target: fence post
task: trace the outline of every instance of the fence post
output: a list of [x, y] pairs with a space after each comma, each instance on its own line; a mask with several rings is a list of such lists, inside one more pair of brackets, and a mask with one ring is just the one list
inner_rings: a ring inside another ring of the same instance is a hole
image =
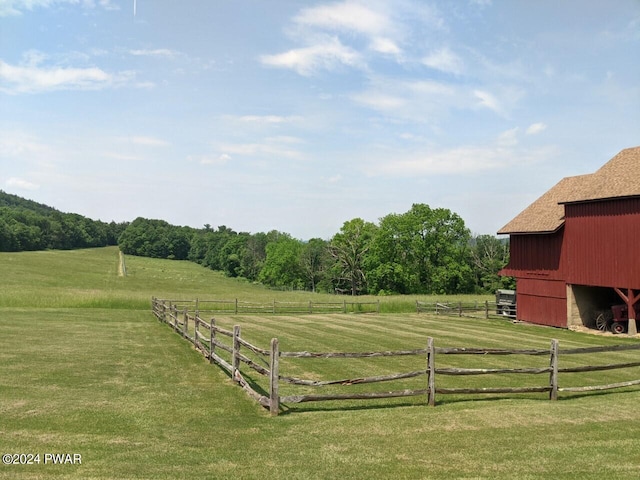
[[434, 341], [432, 337], [428, 337], [427, 352], [427, 366], [428, 388], [428, 405], [435, 406], [435, 352]]
[[346, 313], [347, 312], [346, 301], [347, 300], [343, 300], [343, 313]]
[[550, 384], [551, 388], [550, 395], [550, 400], [557, 400], [558, 390], [558, 361], [559, 345], [557, 339], [552, 339], [551, 344], [550, 361], [550, 365], [552, 370], [550, 374]]
[[272, 313], [275, 314], [276, 312], [276, 301], [274, 298], [273, 303], [273, 308]]
[[238, 312], [238, 300], [236, 297], [235, 302], [235, 314], [239, 313]]
[[459, 313], [459, 317], [463, 316], [462, 315], [462, 302], [459, 302], [459, 309], [458, 307]]
[[209, 347], [210, 355], [209, 357], [210, 363], [214, 363], [215, 335], [215, 329], [214, 331], [215, 323], [215, 319], [211, 317], [210, 322], [210, 342]]
[[279, 343], [277, 338], [273, 338], [271, 341], [270, 362], [270, 415], [277, 416], [279, 412], [279, 394], [278, 390], [279, 368]]
[[187, 338], [188, 336], [188, 310], [185, 306], [185, 308], [183, 312], [184, 313], [183, 320], [183, 330], [182, 334], [184, 338]]
[[241, 330], [240, 326], [236, 325], [233, 330], [233, 341], [232, 364], [232, 373], [231, 371], [232, 378], [235, 382], [235, 374], [239, 367], [239, 361], [240, 363], [239, 356], [240, 344], [238, 340], [240, 336]]
[[489, 307], [488, 300], [486, 300], [485, 303], [485, 318], [488, 319], [489, 317]]
[[309, 314], [312, 314], [313, 312], [312, 302], [310, 299], [309, 304]]
[[380, 301], [378, 298], [377, 303], [377, 312], [379, 315], [380, 311]]
[[194, 319], [194, 338], [193, 343], [197, 350], [200, 350], [199, 343], [198, 335], [199, 327], [199, 318], [197, 312], [196, 313]]
[[172, 315], [171, 315], [173, 319], [173, 325], [172, 323], [173, 328], [176, 333], [178, 332], [178, 313], [177, 308], [175, 304], [172, 304], [170, 308], [171, 308]]

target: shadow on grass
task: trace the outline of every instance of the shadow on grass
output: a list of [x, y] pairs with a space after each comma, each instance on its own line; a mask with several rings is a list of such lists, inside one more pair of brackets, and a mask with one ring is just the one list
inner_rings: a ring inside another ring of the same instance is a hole
[[400, 401], [389, 404], [377, 404], [369, 403], [362, 405], [335, 405], [335, 400], [324, 402], [317, 402], [322, 405], [305, 406], [281, 405], [281, 409], [280, 415], [286, 415], [319, 412], [338, 412], [380, 410], [415, 407], [434, 408], [452, 406], [462, 404], [476, 405], [489, 404], [499, 402], [512, 402], [515, 404], [525, 401], [539, 403], [567, 403], [579, 399], [590, 397], [600, 397], [614, 394], [623, 395], [638, 394], [637, 390], [614, 391], [603, 391], [583, 393], [578, 394], [574, 393], [563, 396], [559, 396], [557, 402], [551, 401], [547, 396], [531, 397], [521, 397], [510, 395], [499, 395], [468, 397], [464, 398], [460, 397], [442, 399], [437, 401], [435, 407], [430, 407], [425, 399], [425, 402], [409, 401]]

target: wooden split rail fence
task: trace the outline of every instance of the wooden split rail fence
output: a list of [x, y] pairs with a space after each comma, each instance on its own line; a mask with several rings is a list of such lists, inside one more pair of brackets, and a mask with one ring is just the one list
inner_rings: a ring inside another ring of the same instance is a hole
[[499, 312], [495, 301], [476, 302], [430, 302], [416, 301], [416, 313], [432, 313], [446, 315], [453, 315], [471, 317], [482, 317], [486, 318], [495, 317], [500, 317], [515, 318], [515, 306], [508, 311]]
[[[550, 400], [557, 400], [559, 392], [591, 392], [640, 385], [640, 379], [599, 385], [564, 387], [559, 386], [559, 375], [640, 367], [640, 361], [631, 361], [609, 364], [559, 367], [559, 357], [586, 354], [593, 358], [594, 354], [609, 352], [640, 351], [640, 345], [635, 344], [567, 349], [560, 350], [558, 341], [553, 339], [549, 349], [496, 349], [459, 347], [453, 348], [435, 347], [433, 338], [428, 337], [426, 348], [409, 350], [368, 352], [292, 352], [280, 351], [278, 338], [273, 338], [268, 349], [257, 347], [241, 337], [241, 327], [235, 325], [231, 331], [217, 326], [214, 317], [207, 321], [200, 318], [199, 312], [190, 313], [187, 309], [179, 310], [175, 304], [153, 298], [152, 309], [155, 316], [193, 344], [210, 362], [218, 364], [254, 399], [274, 415], [278, 415], [282, 404], [336, 400], [361, 400], [421, 396], [425, 396], [427, 403], [432, 406], [436, 406], [436, 395], [459, 394], [493, 394], [548, 393]], [[421, 356], [425, 362], [425, 368], [406, 372], [367, 377], [324, 380], [311, 380], [285, 376], [280, 373], [280, 359], [285, 358], [307, 359], [396, 357], [398, 356]], [[540, 367], [523, 366], [516, 368], [445, 368], [436, 366], [436, 357], [449, 355], [504, 356], [549, 356], [548, 366]], [[307, 387], [348, 386], [403, 380], [425, 375], [424, 388], [352, 393], [305, 394], [281, 396], [279, 392], [280, 383]], [[465, 388], [441, 387], [436, 381], [437, 376], [503, 375], [548, 375], [549, 380], [542, 385], [510, 387], [496, 386]], [[241, 364], [247, 365], [251, 370], [268, 379], [268, 388], [262, 388], [241, 373]], [[231, 360], [226, 360], [220, 355], [227, 355]]]
[[185, 309], [197, 311], [201, 313], [220, 314], [298, 314], [349, 313], [380, 313], [380, 302], [360, 302], [343, 300], [339, 302], [285, 302], [273, 300], [269, 302], [251, 301], [242, 301], [237, 299], [225, 300], [162, 300], [169, 308], [174, 306], [181, 311]]

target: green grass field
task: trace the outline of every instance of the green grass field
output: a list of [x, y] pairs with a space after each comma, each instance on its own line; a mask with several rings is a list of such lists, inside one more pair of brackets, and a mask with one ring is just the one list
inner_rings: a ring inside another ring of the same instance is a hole
[[[281, 478], [285, 479], [440, 478], [638, 478], [640, 474], [640, 387], [586, 394], [564, 394], [554, 403], [544, 394], [471, 396], [439, 396], [437, 407], [428, 407], [424, 398], [366, 401], [309, 403], [286, 406], [279, 417], [271, 417], [217, 367], [212, 366], [181, 337], [155, 319], [150, 310], [150, 298], [228, 298], [294, 301], [325, 298], [302, 292], [276, 292], [225, 277], [191, 263], [127, 257], [127, 277], [118, 276], [117, 248], [58, 252], [0, 253], [0, 453], [40, 454], [39, 465], [0, 465], [0, 479], [156, 479]], [[355, 315], [230, 315], [216, 317], [221, 326], [241, 325], [244, 338], [265, 348], [272, 337], [279, 337], [282, 350], [335, 351], [369, 351], [424, 347], [428, 336], [434, 337], [438, 346], [528, 347], [547, 348], [551, 338], [559, 339], [561, 348], [638, 342], [624, 337], [601, 336], [507, 322], [409, 313], [387, 313]], [[400, 357], [391, 360], [372, 359], [282, 360], [281, 374], [327, 379], [380, 374], [424, 367], [424, 359]], [[579, 374], [564, 381], [567, 385], [614, 382], [640, 377], [640, 369]], [[54, 465], [43, 456], [54, 453], [81, 454], [81, 464]], [[618, 352], [599, 358], [598, 363], [630, 361], [638, 354]], [[509, 365], [511, 357], [471, 359], [472, 365]], [[450, 377], [451, 385], [471, 385], [488, 380], [475, 377]], [[393, 306], [414, 303], [415, 298], [388, 297], [381, 300]], [[544, 384], [548, 378], [519, 377], [500, 381]], [[382, 383], [367, 389], [396, 389]], [[528, 359], [536, 365], [549, 359]]]

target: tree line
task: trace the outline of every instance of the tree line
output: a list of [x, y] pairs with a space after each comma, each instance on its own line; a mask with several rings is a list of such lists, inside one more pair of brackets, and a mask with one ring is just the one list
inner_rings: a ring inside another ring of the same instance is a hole
[[447, 209], [430, 207], [425, 204], [415, 204], [406, 213], [386, 215], [377, 224], [357, 218], [344, 222], [340, 230], [328, 240], [318, 238], [302, 241], [287, 233], [276, 231], [253, 233], [237, 232], [227, 226], [196, 228], [172, 225], [165, 221], [141, 218], [121, 223], [96, 221], [80, 215], [61, 212], [53, 208], [0, 191], [0, 251], [85, 248], [118, 245], [125, 254], [168, 259], [189, 260], [232, 277], [243, 278], [275, 288], [343, 293], [351, 295], [372, 294], [447, 294], [492, 292], [499, 288], [513, 288], [513, 279], [498, 277], [497, 272], [508, 263], [508, 243], [490, 235], [472, 236], [461, 217]]
[[213, 270], [223, 271], [227, 276], [243, 278], [275, 288], [344, 293], [350, 295], [373, 294], [445, 294], [493, 292], [498, 288], [513, 287], [512, 279], [498, 277], [497, 272], [508, 263], [508, 243], [490, 235], [472, 236], [461, 217], [447, 209], [430, 207], [424, 204], [414, 204], [407, 213], [386, 215], [376, 224], [357, 218], [345, 222], [339, 231], [329, 241], [317, 237], [304, 242], [278, 230], [256, 233], [237, 232], [224, 225], [215, 229], [208, 225], [201, 229], [171, 225], [165, 221], [140, 218], [133, 221], [120, 235], [118, 243], [124, 254], [193, 261]]
[[73, 249], [116, 245], [120, 235], [126, 228], [128, 223], [103, 222], [93, 220], [77, 214], [63, 213], [53, 208], [13, 195], [0, 191], [0, 251], [11, 252], [50, 249]]

